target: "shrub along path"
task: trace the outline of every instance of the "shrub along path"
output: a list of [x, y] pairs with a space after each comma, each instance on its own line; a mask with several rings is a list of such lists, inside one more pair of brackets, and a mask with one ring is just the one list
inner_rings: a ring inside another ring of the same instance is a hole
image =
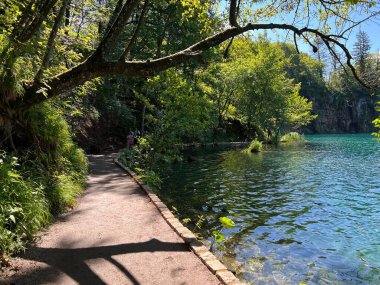
[[218, 280], [184, 243], [180, 237], [171, 229], [145, 194], [127, 175], [114, 164], [111, 156], [107, 155], [89, 156], [91, 172], [88, 179], [88, 188], [82, 197], [78, 199], [78, 204], [75, 209], [61, 216], [56, 223], [41, 235], [41, 239], [21, 257], [15, 259], [12, 263], [18, 270], [11, 276], [1, 278], [0, 284], [107, 284], [219, 284]]

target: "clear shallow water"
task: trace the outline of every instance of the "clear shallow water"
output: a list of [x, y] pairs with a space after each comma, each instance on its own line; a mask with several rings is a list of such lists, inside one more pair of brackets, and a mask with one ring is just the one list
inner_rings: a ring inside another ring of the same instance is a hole
[[220, 227], [217, 221], [219, 216], [228, 216], [236, 222], [236, 228], [224, 232], [230, 239], [221, 247], [216, 250], [217, 255], [236, 270], [240, 278], [258, 284], [371, 284], [380, 284], [380, 144], [373, 140], [370, 135], [314, 135], [307, 137], [308, 144], [282, 149], [270, 149], [259, 154], [248, 155], [236, 150], [203, 149], [192, 151], [191, 155], [196, 157], [197, 161], [177, 163], [161, 167], [160, 171], [164, 182], [160, 195], [167, 204], [176, 206], [183, 217], [189, 217], [195, 220], [197, 215], [204, 215], [206, 221], [203, 227], [203, 236]]

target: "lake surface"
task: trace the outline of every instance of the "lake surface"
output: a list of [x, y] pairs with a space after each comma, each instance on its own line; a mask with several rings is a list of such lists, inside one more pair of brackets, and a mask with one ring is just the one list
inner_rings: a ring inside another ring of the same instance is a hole
[[211, 239], [209, 233], [213, 230], [221, 228], [217, 218], [227, 216], [235, 220], [236, 228], [222, 231], [228, 239], [223, 246], [216, 247], [215, 254], [237, 272], [239, 278], [257, 284], [380, 284], [380, 144], [369, 135], [314, 135], [306, 137], [308, 143], [293, 147], [268, 149], [258, 154], [246, 154], [238, 150], [197, 149], [185, 154], [195, 156], [196, 160], [191, 162], [186, 161], [164, 166], [160, 170], [164, 183], [160, 195], [165, 202], [176, 207], [183, 218], [188, 217], [195, 221], [198, 215], [203, 215], [206, 220], [201, 230], [197, 230], [207, 239]]

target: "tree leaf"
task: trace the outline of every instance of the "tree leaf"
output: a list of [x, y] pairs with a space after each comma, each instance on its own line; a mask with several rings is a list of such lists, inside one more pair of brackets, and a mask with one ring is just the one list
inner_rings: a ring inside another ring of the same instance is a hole
[[230, 218], [226, 217], [221, 217], [220, 216], [219, 221], [222, 223], [223, 227], [228, 228], [232, 228], [236, 225], [235, 224]]
[[213, 236], [216, 242], [220, 243], [224, 241], [225, 239], [224, 235], [218, 231], [214, 230], [212, 233]]

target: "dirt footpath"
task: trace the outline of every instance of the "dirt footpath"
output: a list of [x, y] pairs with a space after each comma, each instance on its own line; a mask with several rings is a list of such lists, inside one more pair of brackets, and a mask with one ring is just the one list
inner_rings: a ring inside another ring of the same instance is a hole
[[29, 250], [21, 257], [16, 259], [11, 263], [19, 269], [13, 276], [1, 277], [0, 284], [92, 284], [163, 284], [167, 285], [176, 284], [219, 284], [218, 280], [184, 243], [182, 239], [171, 229], [145, 194], [124, 172], [113, 163], [111, 156], [103, 155], [89, 156], [91, 173], [88, 179], [88, 187], [75, 209], [61, 216], [46, 232], [41, 234], [41, 238], [37, 245]]

